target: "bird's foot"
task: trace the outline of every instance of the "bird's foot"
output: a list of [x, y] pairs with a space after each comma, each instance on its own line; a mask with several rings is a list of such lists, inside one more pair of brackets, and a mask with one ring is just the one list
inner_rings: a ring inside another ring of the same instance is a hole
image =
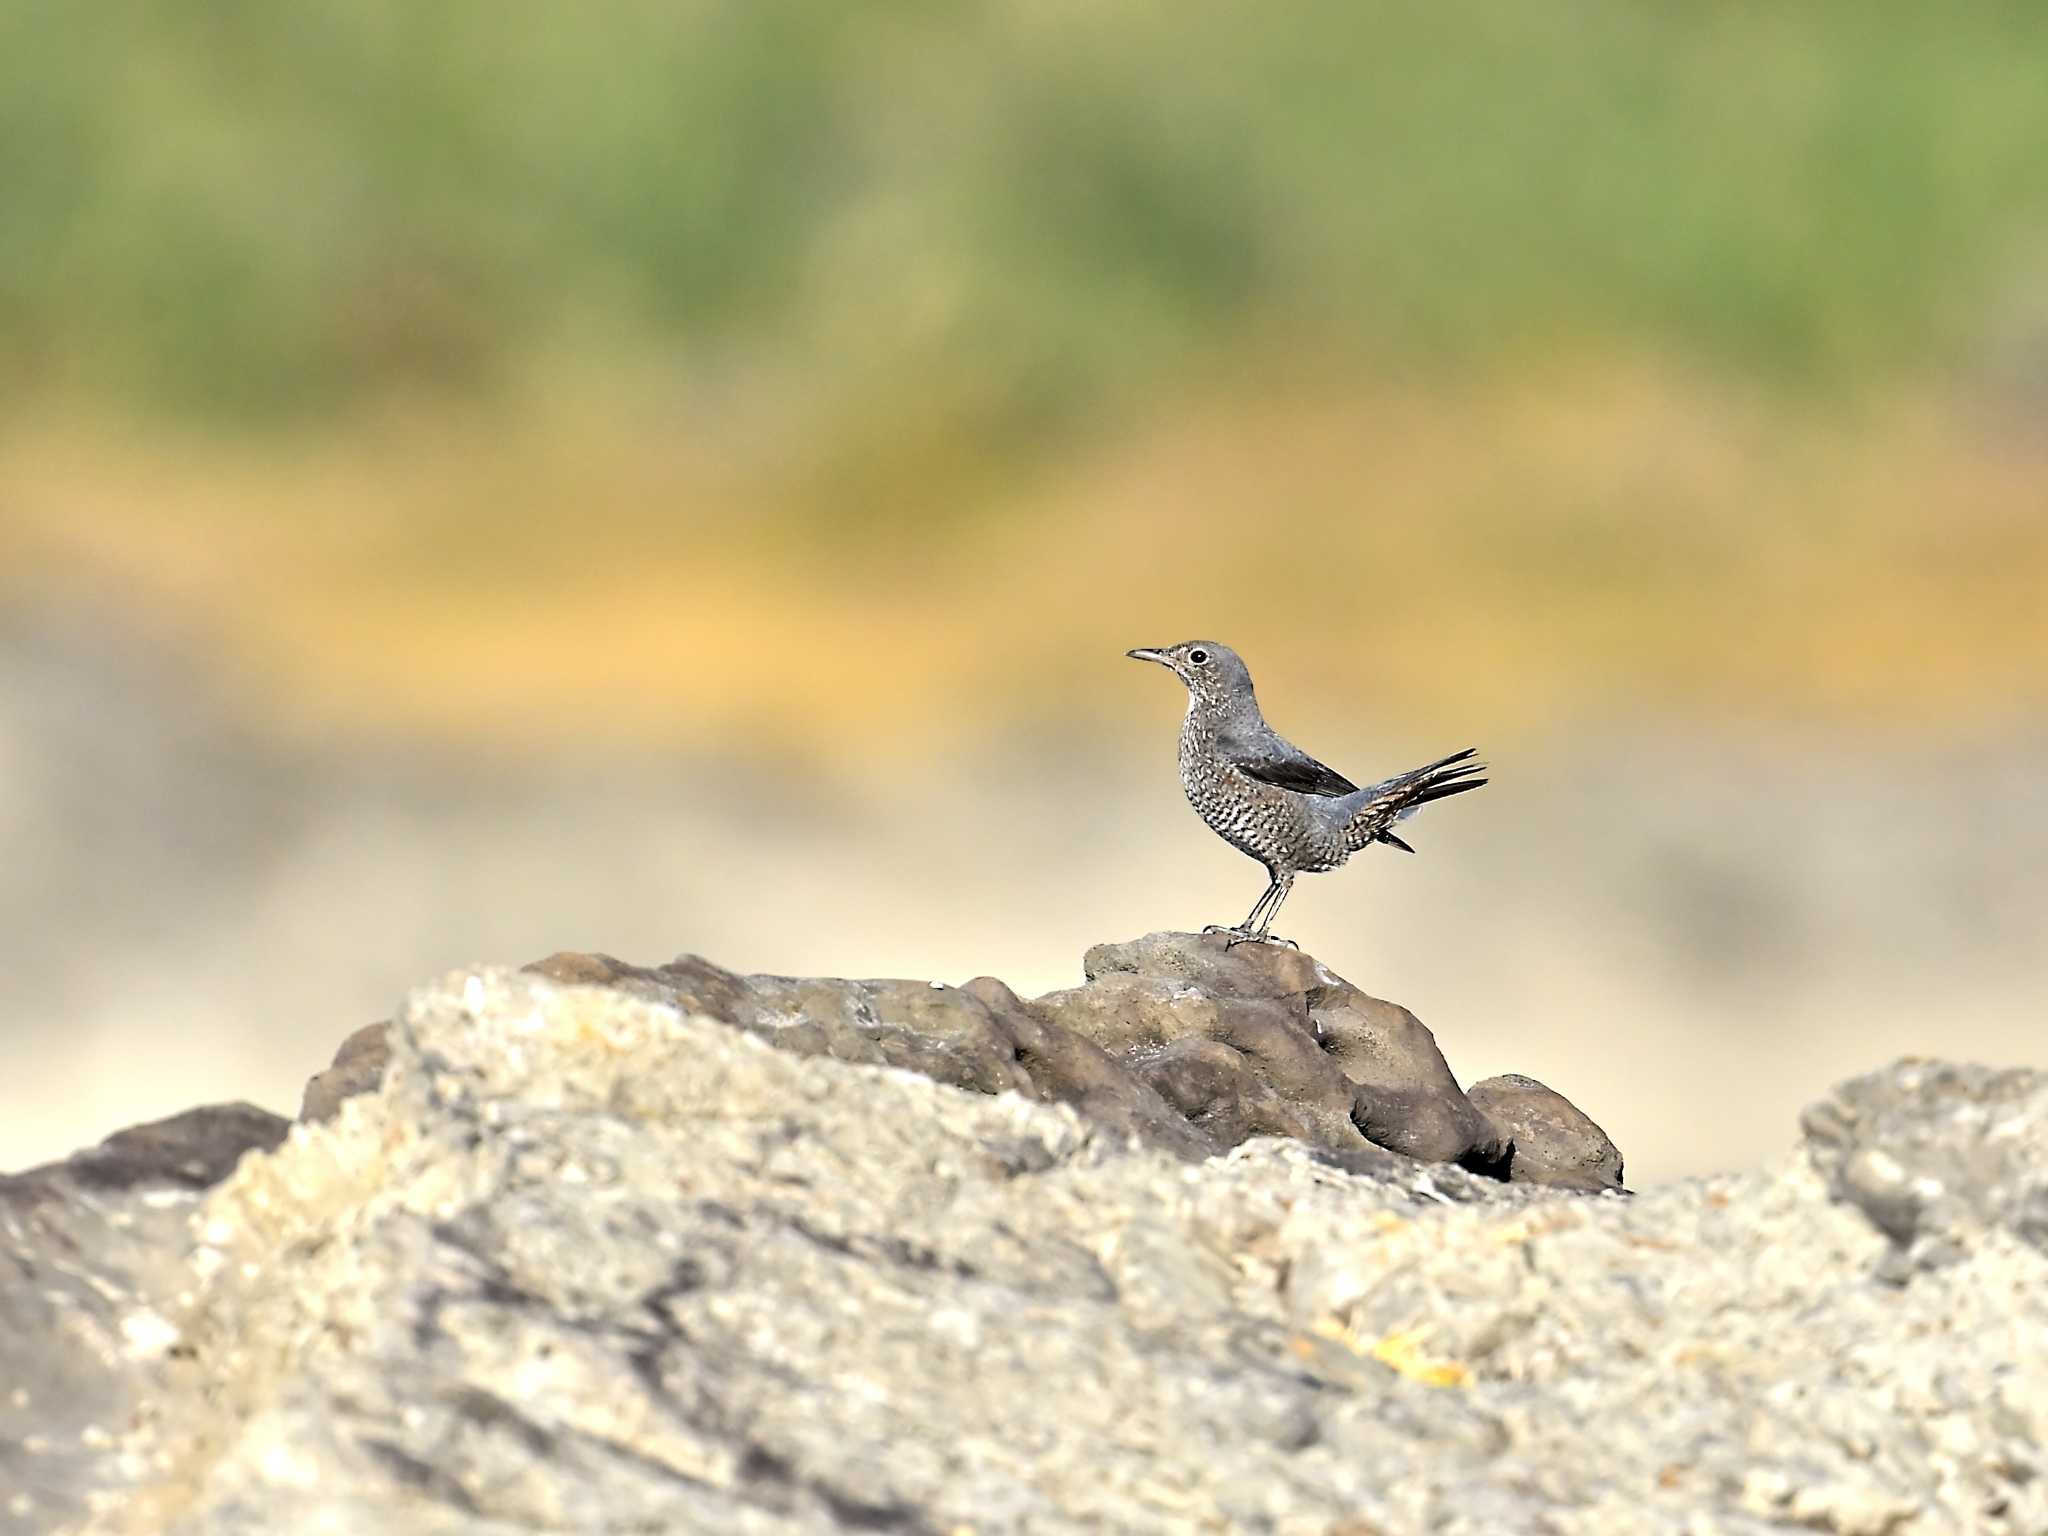
[[1215, 931], [1230, 932], [1233, 936], [1226, 941], [1226, 951], [1244, 943], [1274, 944], [1299, 950], [1299, 944], [1293, 940], [1265, 933], [1240, 929], [1219, 929]]
[[1248, 925], [1229, 925], [1213, 924], [1204, 926], [1203, 935], [1226, 934], [1226, 952], [1240, 944], [1252, 942], [1279, 945], [1299, 950], [1297, 941], [1274, 935]]

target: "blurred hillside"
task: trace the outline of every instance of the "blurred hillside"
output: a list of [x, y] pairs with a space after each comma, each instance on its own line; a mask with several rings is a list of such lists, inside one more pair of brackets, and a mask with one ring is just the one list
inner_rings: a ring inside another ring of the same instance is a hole
[[0, 142], [10, 194], [0, 241], [0, 550], [17, 588], [68, 578], [207, 628], [261, 716], [362, 729], [487, 729], [519, 702], [694, 746], [739, 728], [798, 751], [862, 678], [888, 675], [892, 732], [993, 709], [1022, 721], [1103, 708], [1100, 658], [1133, 642], [1213, 629], [1326, 700], [1372, 694], [1406, 716], [1667, 706], [1926, 720], [2038, 702], [2048, 659], [2040, 485], [2048, 388], [2048, 96], [2038, 88], [2048, 15], [2027, 6], [1307, 6], [1285, 28], [1233, 6], [611, 5], [520, 17], [479, 1], [11, 7], [0, 21]]
[[288, 1100], [338, 1036], [438, 966], [584, 946], [649, 961], [691, 947], [733, 966], [1064, 982], [1087, 942], [1241, 913], [1258, 874], [1188, 817], [1169, 776], [1177, 696], [1124, 649], [1208, 634], [1247, 653], [1276, 724], [1354, 776], [1478, 741], [1499, 765], [1494, 788], [1430, 820], [1424, 858], [1345, 872], [1294, 897], [1295, 935], [1358, 981], [1416, 1006], [1467, 1074], [1517, 1068], [1580, 1090], [1648, 1178], [1757, 1158], [1801, 1102], [1900, 1049], [2007, 1058], [2038, 1039], [2048, 652], [2048, 10], [2015, 3], [1620, 4], [1216, 5], [689, 3], [516, 10], [475, 0], [23, 1], [0, 9], [0, 898], [19, 957], [4, 970], [0, 1168], [205, 1095]]
[[712, 393], [853, 414], [919, 400], [918, 435], [945, 421], [984, 455], [1021, 459], [1054, 432], [1092, 429], [1200, 376], [1230, 382], [1254, 356], [1395, 376], [1511, 370], [1590, 351], [1673, 353], [1793, 384], [1868, 391], [1928, 369], [1992, 367], [2022, 311], [2039, 327], [2047, 192], [2038, 161], [2048, 117], [2037, 68], [2048, 25], [2037, 7], [1832, 3], [1797, 8], [1309, 4], [1283, 28], [1232, 5], [610, 4], [517, 17], [483, 0], [420, 7], [393, 0], [206, 1], [172, 9], [118, 1], [92, 10], [28, 3], [0, 21], [10, 189], [4, 292], [11, 389], [88, 388], [222, 420], [303, 421], [408, 385], [472, 394], [552, 371], [563, 356], [636, 359]]

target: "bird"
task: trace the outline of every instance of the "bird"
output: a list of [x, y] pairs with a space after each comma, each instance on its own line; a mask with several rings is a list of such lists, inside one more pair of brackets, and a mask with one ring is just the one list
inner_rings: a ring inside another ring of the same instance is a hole
[[1270, 883], [1241, 925], [1209, 925], [1203, 933], [1227, 932], [1226, 949], [1247, 941], [1293, 944], [1272, 936], [1272, 925], [1298, 874], [1331, 871], [1368, 846], [1383, 845], [1413, 854], [1414, 850], [1393, 829], [1423, 805], [1484, 786], [1486, 768], [1473, 747], [1362, 788], [1283, 739], [1263, 718], [1247, 666], [1233, 649], [1212, 641], [1188, 641], [1173, 646], [1133, 648], [1126, 656], [1166, 667], [1186, 686], [1190, 700], [1179, 738], [1179, 775], [1189, 803], [1214, 833], [1264, 866]]

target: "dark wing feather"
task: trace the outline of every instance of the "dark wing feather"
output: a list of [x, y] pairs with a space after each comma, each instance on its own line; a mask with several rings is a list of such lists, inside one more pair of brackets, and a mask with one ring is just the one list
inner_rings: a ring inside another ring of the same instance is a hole
[[1325, 797], [1336, 797], [1356, 792], [1356, 785], [1276, 735], [1269, 727], [1261, 726], [1257, 731], [1238, 734], [1226, 732], [1218, 735], [1217, 753], [1255, 780], [1291, 791]]

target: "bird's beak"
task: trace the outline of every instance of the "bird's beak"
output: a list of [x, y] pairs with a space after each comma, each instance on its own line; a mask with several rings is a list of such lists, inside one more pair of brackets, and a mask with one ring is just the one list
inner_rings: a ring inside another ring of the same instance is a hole
[[1161, 650], [1149, 648], [1139, 648], [1130, 650], [1126, 653], [1129, 658], [1158, 663], [1164, 665], [1170, 665], [1168, 656]]

